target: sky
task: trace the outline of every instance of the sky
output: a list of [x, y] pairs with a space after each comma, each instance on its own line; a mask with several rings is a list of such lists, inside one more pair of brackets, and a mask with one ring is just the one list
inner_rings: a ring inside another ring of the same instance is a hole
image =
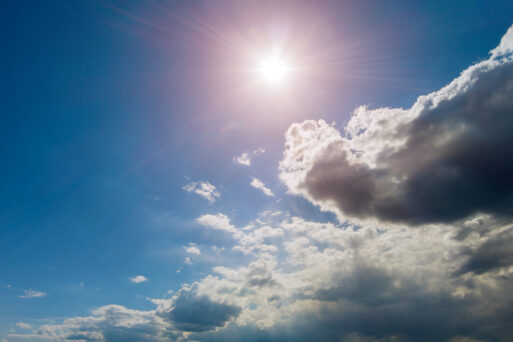
[[346, 341], [350, 342], [419, 341], [473, 342], [513, 340], [513, 92], [513, 3], [509, 1], [130, 1], [47, 1], [37, 2], [5, 2], [0, 13], [2, 52], [0, 150], [0, 341]]

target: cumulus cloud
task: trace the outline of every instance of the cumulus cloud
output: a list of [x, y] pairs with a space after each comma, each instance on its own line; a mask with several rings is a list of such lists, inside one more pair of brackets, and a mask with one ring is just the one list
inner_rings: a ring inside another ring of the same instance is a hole
[[265, 185], [262, 181], [256, 178], [253, 178], [250, 184], [253, 187], [260, 190], [266, 195], [272, 197], [274, 197], [275, 196], [273, 192], [268, 188]]
[[277, 250], [276, 246], [267, 244], [268, 240], [283, 235], [283, 230], [280, 228], [275, 228], [265, 225], [257, 228], [253, 224], [243, 228], [238, 228], [231, 224], [229, 217], [221, 213], [213, 215], [211, 214], [204, 215], [197, 219], [197, 222], [204, 226], [225, 231], [231, 233], [231, 236], [238, 242], [232, 249], [247, 254], [251, 254], [264, 251], [273, 252]]
[[191, 182], [184, 186], [182, 189], [190, 193], [194, 193], [199, 195], [206, 199], [211, 203], [215, 202], [216, 198], [220, 198], [220, 194], [217, 190], [216, 187], [207, 181], [202, 182]]
[[29, 289], [30, 290], [24, 290], [24, 294], [19, 296], [19, 298], [30, 299], [35, 298], [39, 298], [47, 296], [47, 293], [42, 291], [33, 290]]
[[191, 285], [187, 285], [182, 288], [169, 300], [156, 300], [154, 301], [158, 306], [156, 311], [158, 316], [169, 322], [177, 329], [183, 331], [205, 331], [224, 326], [228, 321], [240, 314], [240, 308], [230, 304], [213, 300], [207, 295], [201, 292], [197, 283]]
[[[112, 305], [94, 310], [91, 316], [72, 318], [59, 323], [35, 328], [33, 333], [45, 336], [95, 341], [142, 340], [255, 341], [338, 341], [421, 341], [510, 340], [513, 336], [510, 330], [513, 296], [513, 270], [508, 262], [498, 262], [492, 267], [479, 267], [463, 273], [475, 256], [471, 251], [479, 251], [487, 242], [502, 239], [510, 240], [513, 232], [510, 227], [492, 227], [493, 221], [484, 221], [488, 228], [479, 233], [472, 233], [463, 238], [455, 238], [455, 227], [451, 225], [424, 226], [417, 229], [381, 229], [369, 226], [359, 227], [348, 224], [318, 223], [294, 216], [273, 225], [257, 224], [239, 234], [232, 234], [237, 246], [246, 247], [263, 243], [275, 249], [252, 249], [250, 262], [238, 265], [214, 266], [213, 273], [198, 281], [184, 285], [170, 298], [150, 300], [156, 305], [155, 310], [139, 311]], [[222, 226], [232, 226], [228, 217]]]
[[325, 210], [335, 211], [341, 217], [351, 217], [359, 219], [374, 218], [383, 221], [416, 224], [451, 222], [479, 213], [510, 216], [513, 201], [513, 114], [513, 55], [505, 53], [511, 51], [512, 33], [510, 29], [498, 48], [492, 52], [494, 57], [469, 67], [457, 78], [441, 90], [425, 96], [420, 96], [411, 108], [381, 108], [372, 110], [365, 106], [356, 109], [342, 134], [333, 126], [323, 121], [308, 121], [292, 125], [286, 133], [286, 150], [280, 166], [280, 177], [292, 193], [302, 195]]
[[130, 281], [133, 283], [137, 283], [138, 285], [138, 283], [147, 282], [148, 280], [145, 276], [141, 275], [138, 275], [134, 277], [130, 277]]
[[198, 223], [204, 226], [207, 226], [215, 229], [222, 230], [229, 232], [236, 233], [238, 229], [230, 223], [230, 220], [225, 214], [219, 213], [214, 215], [212, 214], [207, 214], [200, 217], [197, 220]]
[[509, 55], [513, 52], [513, 26], [511, 26], [507, 31], [505, 35], [502, 38], [499, 45], [494, 49], [490, 52], [492, 58], [500, 58]]
[[155, 311], [146, 311], [132, 310], [120, 305], [107, 305], [94, 310], [90, 316], [76, 317], [63, 320], [60, 324], [45, 324], [34, 330], [33, 335], [28, 337], [36, 337], [40, 339], [57, 340], [75, 340], [100, 342], [109, 341], [167, 341], [174, 340], [177, 336], [173, 334], [172, 328], [165, 324], [162, 319], [155, 315]]

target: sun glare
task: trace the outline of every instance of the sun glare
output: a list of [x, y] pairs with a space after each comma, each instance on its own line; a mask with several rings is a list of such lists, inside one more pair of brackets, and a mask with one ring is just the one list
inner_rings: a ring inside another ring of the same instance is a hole
[[290, 68], [287, 64], [284, 59], [277, 55], [273, 55], [266, 58], [262, 60], [260, 66], [259, 71], [263, 79], [267, 82], [271, 84], [275, 84], [280, 83], [284, 80], [287, 74], [290, 70]]

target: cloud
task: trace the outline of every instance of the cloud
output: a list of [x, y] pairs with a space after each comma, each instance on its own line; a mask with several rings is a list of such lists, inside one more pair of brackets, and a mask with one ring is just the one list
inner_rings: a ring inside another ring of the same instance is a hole
[[250, 157], [248, 153], [243, 153], [242, 155], [233, 158], [233, 161], [241, 165], [248, 166], [249, 166], [251, 165], [251, 161]]
[[462, 252], [463, 255], [468, 256], [468, 260], [458, 269], [457, 274], [465, 274], [472, 271], [475, 274], [482, 274], [492, 270], [508, 267], [513, 265], [513, 228], [510, 227], [506, 230], [493, 235], [483, 242], [472, 248], [470, 247]]
[[17, 327], [21, 329], [30, 329], [33, 327], [30, 324], [22, 322], [18, 322], [16, 323], [16, 327]]
[[19, 298], [29, 299], [36, 298], [41, 298], [47, 296], [47, 293], [42, 291], [38, 291], [29, 289], [30, 290], [24, 290], [24, 294], [19, 296]]
[[189, 183], [182, 188], [189, 193], [195, 193], [201, 196], [206, 199], [211, 203], [215, 202], [216, 198], [220, 198], [220, 193], [216, 189], [216, 187], [207, 181], [203, 182], [193, 182]]
[[[232, 158], [234, 162], [244, 166], [250, 166], [251, 164], [251, 160], [250, 153], [246, 152], [245, 152], [238, 156]], [[252, 154], [256, 156], [258, 156], [263, 154], [267, 151], [263, 148], [259, 147], [253, 151]]]
[[273, 197], [275, 196], [273, 192], [268, 188], [265, 185], [262, 181], [256, 178], [253, 178], [250, 184], [254, 188], [262, 190], [263, 193], [268, 196]]
[[257, 148], [257, 149], [253, 151], [253, 154], [259, 156], [257, 155], [261, 155], [265, 153], [267, 151], [264, 148], [260, 147]]
[[184, 246], [185, 252], [193, 255], [200, 255], [201, 253], [199, 247], [194, 244], [191, 243], [190, 246]]
[[[483, 268], [477, 273], [456, 272], [468, 263], [473, 254], [489, 241], [497, 241], [512, 233], [510, 228], [490, 226], [494, 221], [482, 220], [488, 229], [456, 239], [453, 225], [436, 225], [414, 229], [381, 229], [370, 226], [357, 227], [347, 224], [320, 223], [292, 217], [271, 226], [261, 223], [233, 236], [238, 246], [258, 246], [262, 241], [276, 249], [253, 249], [249, 261], [242, 259], [239, 265], [215, 266], [210, 274], [198, 281], [184, 285], [170, 298], [151, 300], [156, 307], [152, 310], [140, 311], [113, 305], [98, 308], [89, 316], [66, 319], [61, 323], [44, 325], [34, 329], [33, 333], [48, 337], [95, 341], [140, 340], [257, 341], [335, 341], [421, 341], [510, 340], [513, 336], [509, 328], [512, 315], [513, 271], [507, 262]], [[232, 226], [228, 217], [218, 214], [210, 217], [227, 218], [223, 226]]]
[[282, 211], [276, 210], [275, 211], [271, 210], [267, 210], [262, 212], [258, 215], [263, 216], [269, 216], [273, 217], [282, 215], [283, 214]]
[[59, 324], [45, 324], [36, 329], [32, 334], [40, 338], [54, 340], [74, 340], [102, 342], [121, 341], [165, 341], [174, 340], [177, 336], [173, 333], [172, 328], [163, 322], [155, 313], [155, 311], [146, 311], [132, 310], [120, 305], [106, 305], [92, 311], [90, 316], [70, 318], [63, 321]]
[[138, 283], [147, 282], [148, 280], [145, 276], [141, 275], [138, 275], [134, 277], [130, 277], [130, 281], [133, 283], [137, 283], [138, 285]]
[[214, 301], [208, 296], [200, 292], [196, 283], [189, 286], [185, 286], [181, 289], [169, 300], [156, 300], [155, 302], [158, 306], [156, 311], [158, 316], [170, 323], [179, 330], [184, 331], [203, 331], [212, 330], [219, 327], [223, 327], [227, 322], [240, 313], [240, 308], [226, 303]]
[[511, 26], [507, 31], [505, 35], [502, 38], [498, 46], [490, 52], [491, 56], [491, 58], [499, 58], [507, 56], [513, 53], [513, 26]]
[[234, 233], [237, 232], [237, 228], [230, 223], [230, 219], [224, 214], [219, 213], [215, 215], [210, 214], [204, 215], [198, 218], [197, 221], [201, 225], [210, 227], [216, 229]]
[[253, 225], [249, 225], [243, 229], [238, 228], [231, 224], [230, 219], [225, 214], [219, 213], [214, 215], [210, 214], [201, 216], [197, 220], [197, 222], [204, 226], [229, 232], [236, 241], [236, 245], [232, 248], [245, 254], [252, 254], [263, 251], [272, 252], [278, 250], [275, 246], [267, 244], [266, 241], [283, 235], [283, 230], [280, 228], [273, 228], [269, 226], [264, 226], [257, 228]]
[[334, 127], [323, 121], [308, 121], [292, 125], [286, 133], [286, 150], [280, 166], [282, 180], [292, 193], [302, 195], [325, 210], [335, 211], [341, 217], [376, 218], [382, 221], [416, 224], [451, 222], [479, 213], [511, 216], [513, 201], [513, 115], [513, 55], [503, 55], [504, 51], [510, 51], [511, 29], [493, 54], [502, 58], [492, 58], [476, 64], [463, 71], [460, 76], [439, 91], [418, 98], [410, 109], [392, 108], [370, 109], [364, 106], [357, 108], [342, 134]]

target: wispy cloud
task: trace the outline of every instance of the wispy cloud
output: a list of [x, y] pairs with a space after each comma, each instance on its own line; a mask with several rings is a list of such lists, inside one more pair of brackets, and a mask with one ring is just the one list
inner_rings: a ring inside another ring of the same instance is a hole
[[264, 148], [260, 147], [257, 148], [257, 149], [253, 151], [253, 154], [259, 156], [257, 155], [261, 155], [265, 153], [267, 151]]
[[272, 197], [276, 196], [275, 195], [270, 189], [266, 187], [264, 183], [260, 180], [256, 178], [253, 178], [250, 184], [253, 187], [257, 189], [259, 189], [266, 195]]
[[199, 182], [191, 182], [184, 186], [182, 189], [190, 193], [194, 193], [199, 195], [206, 199], [212, 204], [216, 199], [220, 197], [220, 193], [219, 193], [214, 185], [207, 181], [201, 181]]
[[29, 289], [30, 290], [24, 290], [24, 294], [19, 296], [19, 298], [29, 299], [34, 298], [39, 298], [47, 296], [47, 293], [42, 291], [38, 291]]
[[[250, 166], [252, 162], [251, 157], [249, 152], [245, 152], [238, 156], [234, 157], [233, 160], [234, 162], [244, 166]], [[256, 156], [258, 156], [263, 154], [267, 151], [263, 148], [259, 147], [253, 151], [252, 154]]]
[[133, 283], [138, 283], [147, 282], [148, 280], [145, 276], [141, 275], [138, 275], [134, 277], [130, 277], [130, 281]]
[[16, 323], [16, 327], [17, 327], [21, 329], [30, 329], [33, 327], [30, 324], [22, 322], [18, 322]]

